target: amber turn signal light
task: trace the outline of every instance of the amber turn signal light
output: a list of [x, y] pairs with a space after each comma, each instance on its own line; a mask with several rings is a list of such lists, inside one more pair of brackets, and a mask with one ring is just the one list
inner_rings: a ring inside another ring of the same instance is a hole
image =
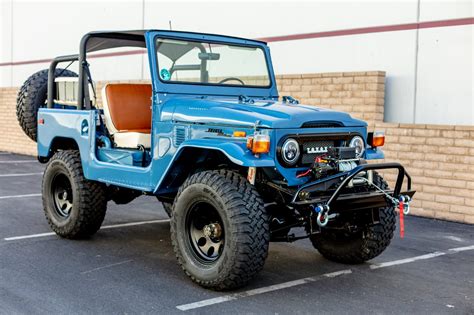
[[244, 137], [246, 136], [246, 132], [244, 131], [234, 131], [233, 133], [233, 137]]
[[380, 147], [384, 145], [385, 141], [385, 136], [384, 132], [378, 131], [376, 131], [372, 133], [369, 133], [368, 138], [368, 142], [371, 146], [372, 147]]
[[252, 153], [256, 154], [267, 153], [270, 151], [270, 138], [268, 135], [258, 134], [253, 137], [248, 137], [247, 140], [247, 148], [252, 151]]

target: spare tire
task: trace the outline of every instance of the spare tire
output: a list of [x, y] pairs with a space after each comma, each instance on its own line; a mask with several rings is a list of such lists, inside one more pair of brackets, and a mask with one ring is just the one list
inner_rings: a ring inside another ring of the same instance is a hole
[[[21, 127], [27, 136], [36, 142], [37, 136], [37, 115], [38, 109], [46, 106], [47, 94], [48, 72], [48, 68], [37, 72], [28, 78], [21, 87], [18, 94], [16, 111], [18, 120]], [[63, 69], [55, 69], [55, 77], [77, 77], [77, 74], [71, 71]]]

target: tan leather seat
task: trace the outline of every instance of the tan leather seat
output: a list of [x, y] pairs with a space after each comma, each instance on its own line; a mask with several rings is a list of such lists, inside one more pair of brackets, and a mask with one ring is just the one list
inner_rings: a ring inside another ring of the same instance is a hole
[[150, 148], [151, 144], [151, 106], [152, 88], [150, 84], [134, 84], [114, 83], [105, 85], [102, 91], [103, 106], [106, 126], [113, 139], [116, 146], [123, 148], [137, 148], [140, 144], [146, 148]]

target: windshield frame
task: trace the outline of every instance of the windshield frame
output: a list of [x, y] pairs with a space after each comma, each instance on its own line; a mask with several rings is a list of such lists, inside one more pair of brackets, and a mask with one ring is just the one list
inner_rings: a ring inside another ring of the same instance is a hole
[[[219, 35], [196, 33], [173, 31], [154, 31], [147, 34], [147, 45], [149, 49], [150, 70], [152, 74], [154, 90], [160, 93], [189, 94], [222, 95], [233, 96], [245, 95], [248, 96], [278, 98], [278, 93], [269, 49], [266, 43], [254, 40]], [[260, 49], [263, 51], [268, 74], [269, 86], [263, 86], [232, 84], [200, 83], [177, 81], [166, 81], [161, 79], [159, 75], [158, 56], [156, 44], [158, 39], [181, 40], [195, 42], [201, 42], [237, 46], [245, 46]]]
[[[242, 44], [237, 44], [226, 42], [215, 42], [208, 40], [196, 40], [171, 38], [174, 40], [179, 41], [183, 41], [206, 45], [207, 44], [219, 44], [225, 46], [243, 47], [254, 48], [260, 50], [264, 58], [267, 72], [268, 84], [266, 85], [259, 85], [225, 84], [205, 82], [179, 81], [163, 80], [159, 74], [158, 79], [165, 84], [187, 84], [194, 85], [215, 86], [236, 87], [259, 88], [270, 88], [272, 84], [268, 60], [264, 49], [258, 45]], [[162, 39], [165, 40], [170, 38], [159, 36], [154, 39], [156, 60], [157, 66], [159, 70], [158, 50], [156, 46], [158, 41]]]

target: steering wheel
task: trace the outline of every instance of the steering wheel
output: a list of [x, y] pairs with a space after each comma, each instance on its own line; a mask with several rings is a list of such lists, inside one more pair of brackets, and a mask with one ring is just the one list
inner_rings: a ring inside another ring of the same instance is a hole
[[224, 83], [228, 81], [238, 81], [241, 85], [245, 85], [245, 83], [240, 79], [236, 77], [229, 77], [227, 78], [226, 78], [218, 82], [218, 84], [220, 84]]

